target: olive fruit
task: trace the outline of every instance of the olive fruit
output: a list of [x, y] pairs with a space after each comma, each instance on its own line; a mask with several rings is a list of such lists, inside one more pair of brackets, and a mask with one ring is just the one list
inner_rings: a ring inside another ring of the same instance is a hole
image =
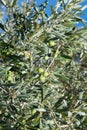
[[51, 46], [51, 47], [56, 45], [57, 44], [53, 41], [49, 41], [49, 46]]
[[25, 59], [30, 59], [30, 53], [26, 51], [24, 52], [25, 56]]
[[45, 81], [45, 76], [41, 75], [40, 78], [40, 80], [43, 84]]
[[43, 73], [44, 71], [44, 69], [43, 68], [39, 68], [38, 71], [39, 73]]
[[50, 58], [47, 56], [45, 56], [45, 60], [48, 60]]
[[45, 76], [43, 77], [47, 77], [49, 75], [47, 71], [46, 72], [45, 71], [43, 75]]

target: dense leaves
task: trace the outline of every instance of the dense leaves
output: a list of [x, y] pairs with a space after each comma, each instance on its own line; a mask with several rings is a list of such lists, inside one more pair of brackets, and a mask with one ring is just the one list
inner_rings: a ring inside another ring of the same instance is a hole
[[58, 1], [55, 7], [51, 7], [51, 16], [48, 16], [45, 11], [47, 1], [37, 7], [35, 2], [33, 1], [22, 2], [21, 7], [19, 7], [16, 0], [9, 1], [1, 0], [1, 4], [6, 12], [6, 19], [1, 21], [0, 26], [1, 31], [0, 32], [0, 129], [3, 130], [59, 130], [85, 130], [87, 127], [87, 42], [86, 32], [87, 28], [86, 26], [80, 27], [76, 26], [77, 22], [81, 22], [84, 23], [84, 20], [80, 17], [81, 15], [82, 7], [78, 4], [83, 1], [79, 0], [75, 1], [71, 0], [68, 3], [67, 0], [62, 0]]

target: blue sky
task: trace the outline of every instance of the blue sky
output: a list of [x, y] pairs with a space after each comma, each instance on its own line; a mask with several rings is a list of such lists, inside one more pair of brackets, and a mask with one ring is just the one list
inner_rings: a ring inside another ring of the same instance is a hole
[[[51, 5], [54, 6], [56, 5], [56, 1], [58, 0], [48, 0], [48, 3], [46, 11], [49, 16], [50, 14], [50, 7]], [[37, 4], [38, 5], [39, 5], [45, 1], [46, 0], [36, 0]]]
[[[47, 14], [50, 15], [50, 8], [51, 4], [53, 6], [55, 6], [58, 0], [48, 0], [48, 4], [46, 10]], [[42, 4], [45, 0], [35, 0], [37, 4], [38, 5]], [[87, 5], [87, 0], [83, 0], [85, 1], [81, 4], [82, 6]], [[18, 0], [20, 4], [22, 1], [27, 1], [25, 0]], [[87, 9], [87, 7], [84, 12], [86, 15]], [[86, 19], [87, 21], [87, 15], [85, 16], [84, 14], [84, 16]]]
[[[51, 5], [54, 6], [56, 5], [57, 0], [48, 0], [48, 4], [46, 10], [46, 12], [49, 16], [50, 14], [50, 7]], [[86, 20], [87, 21], [87, 6], [86, 8], [83, 12], [82, 18]], [[37, 4], [38, 5], [42, 4], [45, 0], [35, 0]], [[87, 5], [87, 0], [83, 0], [85, 1], [81, 4], [82, 6]], [[27, 1], [25, 0], [18, 0], [18, 2], [20, 5], [22, 1]], [[86, 23], [87, 26], [87, 22]]]
[[[84, 16], [83, 16], [86, 20], [87, 22], [87, 7], [84, 11]], [[82, 4], [82, 6], [87, 5], [87, 0], [85, 0]]]
[[[48, 0], [48, 3], [46, 11], [48, 15], [49, 13], [50, 15], [50, 5], [51, 5], [55, 6], [57, 1], [58, 0]], [[36, 4], [39, 5], [45, 1], [46, 0], [34, 0], [38, 3]], [[84, 11], [84, 16], [83, 16], [87, 21], [87, 7]], [[81, 4], [82, 6], [87, 5], [87, 0], [86, 0]]]
[[[48, 4], [46, 10], [47, 14], [50, 15], [50, 7], [51, 5], [54, 6], [56, 5], [57, 0], [48, 0]], [[87, 10], [87, 6], [86, 8], [83, 12], [82, 16], [81, 17], [85, 20], [87, 21]], [[37, 4], [38, 5], [39, 5], [45, 1], [46, 0], [35, 0]], [[87, 5], [87, 0], [84, 0], [83, 4], [82, 2], [81, 5], [83, 6]], [[87, 23], [86, 21], [86, 26], [87, 24]], [[80, 23], [79, 26], [81, 25]]]
[[[48, 4], [46, 10], [47, 14], [50, 15], [50, 7], [51, 5], [54, 6], [56, 5], [56, 1], [58, 0], [48, 0]], [[42, 4], [45, 0], [35, 0], [37, 4], [38, 5]], [[18, 3], [22, 3], [20, 2], [25, 1], [27, 0], [18, 0]]]

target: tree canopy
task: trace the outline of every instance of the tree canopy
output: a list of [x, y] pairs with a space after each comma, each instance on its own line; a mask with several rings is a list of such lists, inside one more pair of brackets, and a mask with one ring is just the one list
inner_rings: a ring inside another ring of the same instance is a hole
[[[47, 0], [39, 6], [36, 5], [35, 1], [30, 0], [22, 3], [20, 7], [17, 0], [1, 0], [0, 5], [1, 9], [0, 12], [0, 19], [2, 19], [0, 23], [0, 79], [0, 129], [3, 130], [86, 130], [87, 126], [87, 35], [87, 28], [85, 25], [85, 21], [81, 18], [82, 8], [84, 8], [78, 4], [82, 2], [82, 0], [59, 0], [55, 6], [55, 7], [50, 6], [51, 12], [50, 16], [47, 15], [45, 10], [47, 5]], [[83, 23], [83, 27], [78, 27], [75, 25], [79, 22]], [[1, 16], [4, 17], [4, 21]]]

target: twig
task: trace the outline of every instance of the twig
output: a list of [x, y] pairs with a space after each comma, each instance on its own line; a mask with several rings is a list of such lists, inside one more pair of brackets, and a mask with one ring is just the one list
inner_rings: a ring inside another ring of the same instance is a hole
[[[54, 56], [51, 62], [46, 70], [47, 72], [51, 66], [54, 62], [55, 60], [55, 56]], [[56, 54], [58, 54], [59, 48], [60, 50], [61, 45], [58, 45], [57, 49], [55, 53]]]
[[54, 124], [57, 125], [55, 126], [61, 130], [61, 126], [59, 126], [55, 118], [55, 116], [51, 107], [51, 104], [48, 102], [51, 112], [51, 116], [53, 117]]

